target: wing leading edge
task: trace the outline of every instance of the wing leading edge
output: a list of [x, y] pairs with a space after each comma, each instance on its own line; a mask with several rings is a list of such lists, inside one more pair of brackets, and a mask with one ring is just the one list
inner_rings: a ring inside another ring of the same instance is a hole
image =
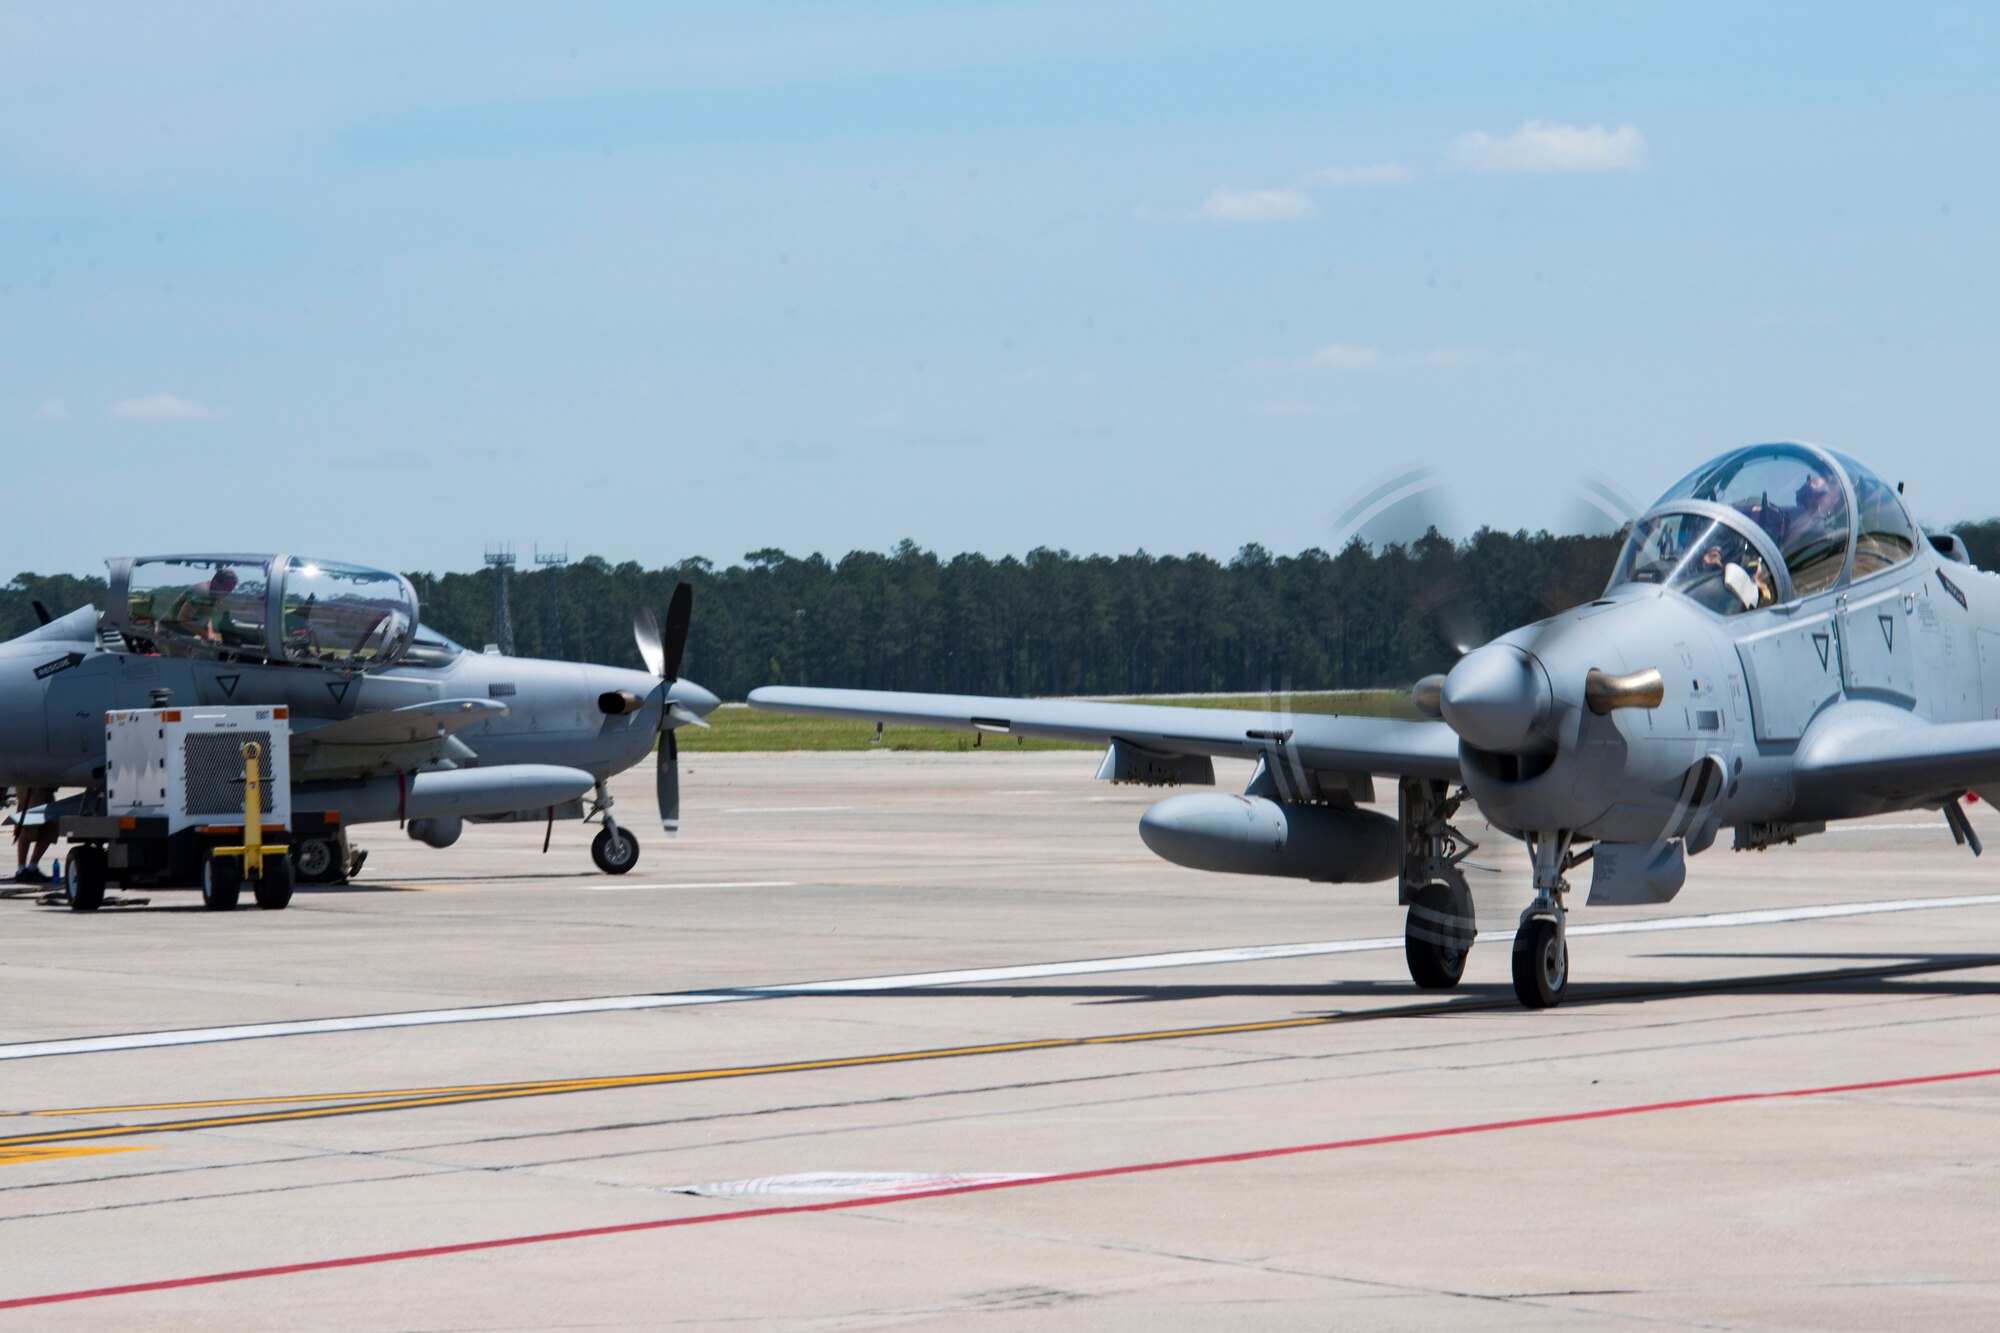
[[1281, 747], [1308, 768], [1330, 772], [1380, 774], [1456, 780], [1460, 777], [1457, 736], [1444, 724], [1362, 717], [1098, 702], [771, 686], [751, 691], [749, 704], [770, 711], [1103, 744], [1122, 742], [1161, 754], [1257, 759]]
[[293, 732], [291, 745], [295, 775], [303, 781], [363, 776], [375, 773], [410, 772], [426, 768], [449, 756], [455, 733], [476, 722], [507, 714], [507, 706], [492, 700], [458, 699], [422, 703], [401, 708], [356, 715], [343, 720], [302, 726]]
[[1885, 800], [1955, 796], [1969, 789], [1991, 790], [2000, 786], [2000, 719], [1927, 724], [1907, 713], [1865, 704], [1850, 704], [1830, 712], [1808, 735], [1798, 752], [1792, 776], [1799, 798], [1819, 804], [1834, 803], [1854, 793]]

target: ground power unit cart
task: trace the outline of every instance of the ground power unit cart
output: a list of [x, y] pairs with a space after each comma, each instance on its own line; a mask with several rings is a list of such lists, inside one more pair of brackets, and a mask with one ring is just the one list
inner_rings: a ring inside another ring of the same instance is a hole
[[294, 880], [286, 848], [291, 836], [288, 709], [242, 706], [132, 710], [106, 713], [106, 770], [102, 810], [62, 817], [58, 831], [69, 842], [64, 881], [70, 907], [90, 912], [103, 904], [107, 887], [199, 887], [207, 909], [234, 910], [247, 884], [260, 908], [283, 909], [291, 900]]

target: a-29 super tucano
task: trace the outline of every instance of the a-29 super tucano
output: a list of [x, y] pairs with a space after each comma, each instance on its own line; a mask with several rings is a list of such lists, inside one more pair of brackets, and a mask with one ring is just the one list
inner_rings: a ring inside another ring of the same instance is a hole
[[419, 624], [416, 591], [399, 574], [293, 555], [177, 555], [111, 559], [107, 609], [81, 608], [0, 645], [0, 784], [34, 788], [84, 788], [53, 813], [95, 813], [105, 787], [106, 712], [150, 707], [285, 706], [290, 714], [293, 832], [291, 853], [300, 882], [338, 882], [355, 865], [344, 831], [367, 821], [404, 820], [412, 837], [441, 848], [457, 840], [466, 820], [589, 819], [602, 824], [591, 851], [601, 870], [623, 874], [638, 862], [638, 839], [613, 819], [606, 781], [657, 751], [656, 791], [662, 824], [670, 834], [680, 822], [676, 730], [715, 709], [717, 698], [678, 673], [689, 629], [691, 589], [679, 584], [670, 602], [664, 635], [649, 611], [638, 613], [634, 631], [648, 671], [469, 652]]
[[[1397, 879], [1411, 976], [1423, 988], [1456, 985], [1475, 934], [1473, 905], [1460, 865], [1471, 845], [1451, 821], [1468, 797], [1499, 828], [1527, 843], [1535, 893], [1514, 934], [1512, 979], [1521, 1003], [1541, 1008], [1562, 1002], [1570, 975], [1565, 929], [1569, 871], [1591, 862], [1590, 904], [1664, 903], [1682, 887], [1686, 856], [1708, 850], [1726, 825], [1737, 849], [1759, 849], [1823, 831], [1827, 822], [1915, 808], [1937, 809], [1959, 843], [1980, 846], [1959, 800], [2000, 777], [2000, 577], [1973, 569], [1955, 537], [1922, 535], [1894, 490], [1853, 459], [1810, 445], [1783, 442], [1734, 450], [1690, 472], [1635, 523], [1602, 597], [1491, 640], [1415, 688], [1423, 722], [1100, 703], [776, 687], [754, 690], [751, 703], [774, 710], [1109, 744], [1099, 778], [1152, 784], [1213, 783], [1213, 755], [1259, 761], [1246, 794], [1174, 796], [1145, 813], [1139, 832], [1156, 854], [1189, 867], [1341, 883]], [[1378, 775], [1398, 780], [1398, 817], [1363, 809]]]

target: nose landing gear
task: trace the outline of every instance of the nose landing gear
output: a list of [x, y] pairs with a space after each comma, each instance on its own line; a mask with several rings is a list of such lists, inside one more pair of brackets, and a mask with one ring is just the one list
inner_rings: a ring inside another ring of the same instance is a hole
[[1566, 996], [1569, 976], [1566, 936], [1566, 913], [1563, 898], [1569, 887], [1563, 873], [1572, 863], [1569, 851], [1572, 834], [1565, 832], [1530, 835], [1528, 841], [1534, 866], [1536, 897], [1522, 914], [1512, 950], [1512, 969], [1515, 992], [1521, 1004], [1534, 1010], [1558, 1006]]
[[593, 815], [600, 819], [602, 827], [593, 840], [591, 850], [593, 862], [606, 874], [619, 875], [627, 873], [637, 864], [639, 856], [639, 842], [631, 832], [617, 824], [610, 812], [613, 801], [604, 782], [600, 781], [595, 787]]

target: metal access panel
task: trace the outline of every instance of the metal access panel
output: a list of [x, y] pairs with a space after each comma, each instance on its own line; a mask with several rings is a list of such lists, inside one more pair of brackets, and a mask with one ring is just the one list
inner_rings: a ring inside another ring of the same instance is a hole
[[1851, 601], [1840, 616], [1842, 673], [1849, 690], [1888, 695], [1908, 702], [1915, 699], [1915, 637], [1914, 594], [1900, 585]]
[[254, 741], [259, 747], [265, 824], [290, 825], [289, 720], [285, 707], [240, 707], [126, 710], [106, 714], [107, 813], [115, 817], [164, 817], [170, 834], [189, 827], [243, 825], [243, 745]]
[[1789, 620], [1776, 628], [1740, 641], [1737, 650], [1745, 671], [1750, 697], [1754, 734], [1759, 741], [1796, 741], [1819, 710], [1840, 693], [1841, 675], [1840, 650], [1832, 618], [1821, 613]]

